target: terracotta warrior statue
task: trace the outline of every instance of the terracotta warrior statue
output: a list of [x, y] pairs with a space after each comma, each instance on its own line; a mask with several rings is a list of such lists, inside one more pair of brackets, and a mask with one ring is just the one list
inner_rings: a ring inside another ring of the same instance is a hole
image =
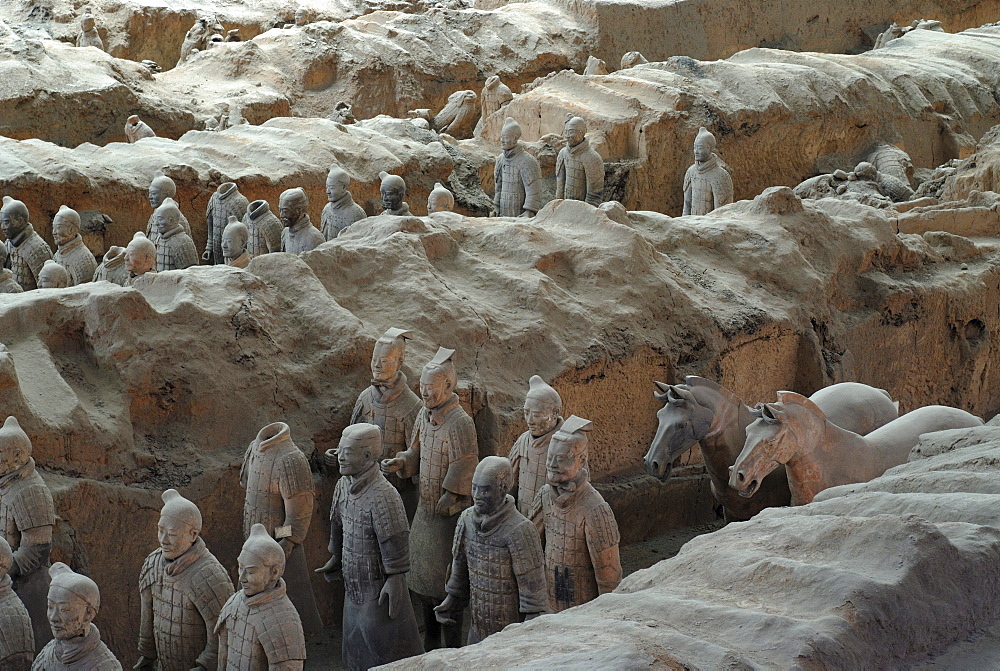
[[340, 232], [359, 220], [366, 218], [366, 214], [363, 208], [354, 201], [351, 193], [348, 189], [350, 182], [350, 176], [341, 168], [335, 164], [330, 167], [326, 182], [326, 191], [329, 202], [324, 206], [321, 217], [321, 231], [327, 241], [337, 237]]
[[61, 288], [65, 288], [69, 286], [69, 275], [63, 267], [51, 259], [46, 259], [38, 276], [38, 289]]
[[51, 250], [30, 224], [28, 211], [23, 202], [5, 195], [0, 213], [0, 228], [6, 238], [7, 266], [12, 270], [14, 280], [26, 291], [37, 288], [37, 279], [45, 260], [53, 258]]
[[96, 259], [83, 242], [80, 232], [81, 221], [78, 212], [62, 204], [54, 217], [52, 223], [52, 234], [57, 247], [53, 259], [67, 270], [71, 286], [92, 281], [97, 265]]
[[427, 207], [428, 215], [440, 212], [450, 212], [454, 210], [455, 202], [454, 195], [440, 183], [436, 182], [434, 187], [428, 196]]
[[291, 439], [289, 426], [281, 421], [263, 427], [247, 449], [240, 475], [240, 482], [246, 491], [243, 520], [245, 535], [249, 535], [252, 526], [259, 523], [279, 542], [287, 562], [283, 570], [289, 597], [300, 615], [303, 628], [308, 635], [321, 632], [322, 626], [311, 585], [302, 544], [308, 532], [311, 521], [315, 495], [309, 464], [306, 457]]
[[424, 367], [420, 379], [420, 392], [424, 405], [417, 417], [409, 448], [382, 462], [383, 473], [398, 473], [399, 477], [408, 478], [418, 475], [419, 499], [410, 537], [410, 551], [413, 562], [410, 578], [410, 589], [420, 597], [425, 625], [425, 650], [440, 648], [442, 632], [446, 647], [460, 647], [462, 615], [454, 617], [455, 624], [439, 627], [433, 610], [447, 595], [444, 588], [452, 558], [450, 549], [459, 513], [471, 504], [472, 476], [478, 462], [478, 444], [473, 420], [461, 406], [456, 392], [457, 374], [452, 358], [455, 351], [441, 347], [431, 361]]
[[157, 252], [156, 271], [160, 272], [178, 269], [182, 269], [199, 264], [196, 248], [192, 239], [184, 230], [180, 223], [181, 215], [176, 203], [172, 198], [166, 198], [154, 213], [156, 222], [155, 229], [157, 236], [156, 248]]
[[399, 216], [410, 216], [411, 214], [408, 205], [404, 200], [406, 196], [406, 186], [403, 178], [383, 171], [378, 174], [381, 180], [380, 191], [383, 203], [383, 214]]
[[446, 625], [454, 623], [452, 615], [471, 603], [472, 622], [468, 637], [468, 645], [475, 644], [510, 624], [534, 618], [547, 611], [547, 592], [542, 548], [536, 530], [530, 521], [517, 510], [513, 497], [508, 494], [513, 481], [511, 465], [507, 459], [488, 455], [477, 466], [472, 483], [473, 507], [463, 511], [457, 526], [452, 550], [454, 558], [446, 589], [448, 595], [442, 604], [435, 608], [437, 620]]
[[400, 495], [379, 470], [378, 463], [383, 452], [381, 429], [371, 423], [351, 424], [344, 430], [338, 449], [328, 451], [327, 455], [337, 461], [341, 475], [335, 489], [330, 517], [331, 523], [329, 550], [332, 556], [326, 564], [317, 570], [329, 579], [338, 570], [342, 571], [345, 593], [343, 614], [342, 659], [347, 668], [360, 671], [424, 653], [406, 583], [406, 574], [410, 569], [409, 528]]
[[231, 216], [241, 219], [246, 212], [249, 204], [248, 199], [240, 193], [236, 184], [232, 182], [227, 182], [220, 185], [209, 201], [206, 214], [207, 238], [205, 250], [201, 259], [209, 264], [223, 264], [222, 241], [222, 233]]
[[587, 125], [584, 119], [568, 114], [564, 130], [566, 145], [558, 152], [556, 164], [556, 199], [572, 199], [585, 201], [596, 207], [603, 201], [604, 181], [604, 169], [603, 160], [599, 154], [590, 147], [589, 141], [586, 137]]
[[684, 200], [683, 215], [704, 215], [722, 206], [733, 202], [734, 194], [732, 178], [715, 153], [716, 137], [702, 126], [699, 131], [694, 143], [695, 164], [688, 169], [685, 175], [683, 185]]
[[222, 251], [225, 264], [239, 268], [246, 268], [251, 258], [247, 251], [249, 234], [246, 226], [231, 215], [222, 237]]
[[14, 550], [14, 562], [8, 572], [13, 582], [13, 588], [27, 608], [32, 620], [36, 650], [40, 649], [51, 637], [46, 611], [46, 598], [49, 580], [47, 571], [55, 521], [55, 510], [51, 492], [35, 469], [30, 440], [12, 415], [7, 418], [0, 430], [0, 533]]
[[12, 581], [8, 574], [13, 564], [13, 553], [9, 544], [0, 535], [0, 669], [12, 671], [29, 671], [35, 652], [35, 648], [31, 620], [25, 607], [12, 588]]
[[283, 225], [280, 219], [270, 211], [269, 203], [265, 200], [256, 200], [249, 204], [242, 220], [248, 231], [248, 241], [247, 250], [252, 259], [268, 253], [281, 251], [281, 244]]
[[95, 20], [93, 16], [88, 13], [81, 18], [81, 31], [76, 38], [76, 47], [95, 47], [103, 51], [104, 49], [104, 44], [95, 25]]
[[97, 585], [91, 578], [76, 573], [62, 562], [55, 562], [47, 572], [51, 580], [47, 593], [48, 621], [53, 637], [38, 654], [31, 668], [35, 671], [120, 671], [123, 667], [103, 642], [98, 629], [92, 622], [100, 610], [100, 593]]
[[118, 246], [112, 246], [106, 252], [101, 263], [97, 267], [94, 274], [93, 281], [108, 281], [123, 287], [129, 278], [129, 273], [125, 265], [125, 249]]
[[7, 268], [0, 268], [0, 294], [7, 293], [20, 293], [24, 291], [15, 280], [12, 271]]
[[[158, 236], [156, 232], [155, 220], [156, 216], [155, 212], [163, 203], [165, 199], [170, 198], [176, 200], [176, 183], [168, 176], [161, 175], [154, 178], [151, 183], [148, 194], [148, 200], [153, 211], [148, 220], [145, 233], [147, 238], [156, 243]], [[183, 213], [179, 213], [179, 222], [188, 236], [192, 236], [191, 225]]]
[[516, 504], [519, 511], [527, 516], [530, 512], [538, 492], [546, 482], [546, 456], [551, 438], [562, 425], [562, 403], [560, 395], [540, 377], [534, 374], [529, 380], [529, 387], [523, 407], [523, 416], [529, 429], [519, 436], [511, 449], [509, 456], [513, 471], [513, 485], [516, 489]]
[[591, 422], [574, 415], [567, 419], [551, 440], [547, 456], [547, 484], [540, 490], [529, 516], [536, 526], [545, 551], [545, 569], [547, 577], [549, 610], [556, 612], [591, 601], [599, 595], [613, 591], [622, 579], [619, 546], [620, 535], [612, 510], [590, 482], [587, 468], [588, 444], [586, 433], [591, 427]]
[[141, 613], [138, 649], [140, 658], [133, 669], [158, 669], [165, 671], [213, 670], [217, 668], [218, 640], [214, 632], [220, 610], [234, 592], [228, 573], [206, 546], [200, 535], [202, 528], [202, 516], [198, 507], [171, 488], [162, 493], [163, 503], [157, 528], [159, 548], [148, 555], [140, 572], [139, 581]]
[[481, 117], [484, 120], [491, 115], [499, 111], [512, 101], [513, 95], [510, 88], [502, 82], [497, 74], [489, 77], [486, 81], [480, 97], [481, 105]]
[[542, 180], [540, 167], [536, 158], [527, 152], [520, 141], [521, 129], [516, 120], [507, 116], [501, 132], [500, 142], [503, 153], [496, 159], [494, 173], [495, 182], [494, 209], [497, 216], [514, 217], [533, 217], [541, 207], [541, 190]]
[[155, 273], [156, 257], [156, 246], [140, 231], [134, 234], [133, 239], [128, 245], [125, 252], [125, 268], [130, 274], [125, 286], [132, 286], [136, 279], [147, 273]]
[[156, 137], [155, 133], [145, 122], [141, 121], [138, 115], [132, 115], [128, 117], [124, 130], [126, 137], [128, 143], [134, 143], [144, 138], [152, 137]]
[[308, 198], [303, 188], [292, 188], [283, 192], [279, 199], [279, 216], [285, 227], [281, 234], [281, 251], [296, 254], [300, 254], [311, 250], [325, 242], [324, 236], [312, 223], [308, 214]]
[[262, 524], [253, 524], [238, 559], [239, 583], [242, 589], [234, 593], [221, 609], [215, 630], [218, 640], [218, 671], [294, 671], [302, 669], [306, 655], [305, 640], [299, 615], [286, 593], [286, 586], [282, 576], [286, 562], [286, 552], [271, 536]]

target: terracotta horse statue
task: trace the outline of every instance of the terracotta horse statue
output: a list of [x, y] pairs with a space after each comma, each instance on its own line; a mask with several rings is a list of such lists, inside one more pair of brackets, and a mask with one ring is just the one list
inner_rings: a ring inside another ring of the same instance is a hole
[[[660, 393], [654, 395], [665, 404], [658, 414], [659, 426], [644, 461], [648, 474], [665, 481], [670, 475], [672, 462], [699, 442], [701, 447], [714, 498], [722, 506], [726, 521], [747, 520], [765, 507], [789, 505], [790, 495], [783, 469], [777, 469], [763, 481], [752, 499], [741, 497], [728, 486], [729, 470], [746, 442], [746, 427], [755, 420], [751, 410], [729, 390], [719, 384], [698, 376], [686, 376], [684, 384], [672, 385], [654, 382]], [[817, 391], [811, 398], [838, 424], [859, 433], [867, 433], [898, 417], [898, 404], [893, 402], [886, 391], [858, 383], [849, 382], [836, 384]]]
[[818, 405], [799, 393], [778, 391], [778, 403], [759, 405], [753, 412], [758, 418], [747, 429], [745, 446], [733, 466], [728, 484], [743, 497], [753, 497], [768, 474], [784, 465], [793, 506], [810, 503], [818, 492], [834, 486], [868, 481], [881, 475], [888, 469], [905, 462], [922, 434], [943, 430], [984, 425], [981, 419], [961, 409], [937, 405], [926, 406], [910, 412], [864, 436], [834, 425]]

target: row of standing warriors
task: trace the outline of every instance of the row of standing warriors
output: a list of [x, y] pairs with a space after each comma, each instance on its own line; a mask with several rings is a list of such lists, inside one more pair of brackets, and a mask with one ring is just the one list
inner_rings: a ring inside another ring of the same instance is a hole
[[[458, 401], [453, 351], [442, 347], [422, 370], [417, 397], [402, 370], [408, 331], [390, 329], [374, 344], [371, 385], [361, 393], [337, 448], [324, 454], [324, 464], [340, 469], [330, 513], [329, 562], [315, 570], [329, 581], [342, 580], [345, 591], [342, 650], [344, 663], [351, 669], [365, 669], [445, 646], [459, 646], [465, 610], [472, 615], [467, 643], [476, 643], [508, 625], [582, 604], [616, 588], [621, 579], [618, 526], [610, 508], [590, 482], [587, 467], [589, 421], [573, 416], [563, 421], [560, 395], [538, 376], [531, 377], [523, 411], [527, 428], [506, 457], [479, 458], [475, 424]], [[148, 556], [138, 577], [141, 602], [138, 669], [302, 669], [306, 637], [322, 630], [303, 549], [315, 503], [311, 471], [304, 453], [293, 443], [287, 423], [264, 426], [246, 450], [239, 480], [246, 491], [243, 517], [245, 543], [238, 558], [238, 590], [201, 538], [202, 516], [198, 506], [174, 490], [165, 490], [157, 531], [159, 547]], [[0, 607], [0, 669], [121, 669], [93, 622], [101, 604], [98, 587], [91, 579], [49, 559], [55, 515], [53, 500], [31, 457], [31, 441], [12, 416], [0, 430]], [[418, 632], [413, 602], [423, 608], [424, 638]], [[417, 494], [411, 523], [403, 498]]]
[[[307, 194], [299, 187], [282, 192], [276, 217], [266, 200], [249, 201], [232, 181], [221, 184], [211, 197], [206, 212], [207, 244], [199, 260], [190, 225], [176, 203], [176, 184], [167, 176], [154, 177], [149, 190], [149, 202], [153, 210], [144, 232], [137, 232], [126, 248], [111, 247], [99, 265], [82, 240], [80, 214], [63, 204], [52, 220], [52, 234], [57, 247], [55, 254], [33, 229], [25, 203], [6, 196], [0, 212], [0, 225], [7, 240], [0, 249], [0, 293], [69, 286], [104, 279], [127, 287], [145, 273], [187, 268], [201, 262], [245, 267], [253, 257], [278, 251], [300, 254], [328, 241], [368, 215], [349, 192], [350, 176], [336, 164], [328, 172], [326, 184], [328, 203], [324, 206], [319, 229], [309, 220]], [[501, 154], [495, 162], [494, 215], [509, 217], [533, 217], [542, 206], [542, 178], [538, 160], [527, 151], [521, 140], [521, 127], [508, 116], [501, 131]], [[596, 206], [603, 202], [604, 168], [602, 157], [588, 144], [586, 123], [582, 118], [569, 116], [564, 129], [565, 144], [556, 160], [556, 198], [582, 200]], [[714, 135], [702, 127], [694, 142], [695, 163], [685, 173], [683, 215], [702, 215], [733, 201], [733, 185], [728, 166], [715, 154], [716, 142]], [[382, 172], [380, 188], [384, 215], [410, 216], [405, 182], [401, 177]], [[453, 210], [455, 203], [453, 194], [438, 183], [428, 196], [427, 213]]]

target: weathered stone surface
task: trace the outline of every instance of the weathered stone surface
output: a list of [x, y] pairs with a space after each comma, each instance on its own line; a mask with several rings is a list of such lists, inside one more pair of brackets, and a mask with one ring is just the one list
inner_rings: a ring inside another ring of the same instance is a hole
[[680, 214], [683, 172], [691, 162], [690, 145], [702, 125], [718, 137], [718, 152], [733, 169], [736, 199], [749, 198], [776, 184], [794, 186], [811, 176], [858, 164], [877, 143], [892, 143], [907, 151], [916, 167], [934, 167], [958, 155], [1000, 120], [1000, 106], [993, 93], [1000, 84], [1000, 70], [993, 65], [1000, 56], [1000, 27], [990, 26], [954, 34], [918, 30], [892, 43], [891, 47], [856, 56], [749, 49], [722, 61], [705, 62], [679, 56], [604, 76], [586, 77], [565, 71], [548, 78], [484, 121], [483, 137], [496, 144], [505, 115], [519, 120], [526, 142], [561, 130], [567, 111], [586, 117], [593, 146], [604, 156], [610, 184], [604, 198], [620, 200], [627, 209], [647, 209]]
[[[609, 668], [663, 667], [670, 668], [855, 668], [886, 667], [925, 662], [1000, 622], [1000, 493], [965, 489], [968, 476], [985, 475], [999, 482], [1000, 436], [987, 442], [905, 464], [868, 483], [828, 489], [807, 506], [767, 509], [749, 522], [736, 523], [688, 542], [677, 556], [629, 576], [616, 591], [581, 607], [510, 627], [473, 648], [434, 652], [406, 662], [405, 669], [485, 667], [526, 668], [596, 664]], [[930, 481], [935, 493], [924, 492]]]

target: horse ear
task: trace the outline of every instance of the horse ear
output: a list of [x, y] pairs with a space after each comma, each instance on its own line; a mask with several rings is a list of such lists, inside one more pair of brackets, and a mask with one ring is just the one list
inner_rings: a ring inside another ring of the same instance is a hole
[[779, 423], [782, 419], [784, 413], [781, 407], [776, 404], [759, 404], [758, 407], [761, 415], [759, 415], [764, 422], [770, 424]]
[[676, 385], [671, 385], [666, 393], [667, 400], [671, 405], [679, 407], [684, 405], [686, 401], [694, 399], [692, 395], [680, 386]]
[[664, 403], [668, 403], [668, 397], [669, 385], [665, 383], [654, 380], [654, 385], [663, 393], [658, 393], [654, 392], [654, 397], [658, 400]]
[[825, 418], [825, 414], [815, 403], [805, 396], [795, 392], [785, 391], [779, 391], [777, 395], [780, 403], [785, 403], [802, 405], [821, 418]]

